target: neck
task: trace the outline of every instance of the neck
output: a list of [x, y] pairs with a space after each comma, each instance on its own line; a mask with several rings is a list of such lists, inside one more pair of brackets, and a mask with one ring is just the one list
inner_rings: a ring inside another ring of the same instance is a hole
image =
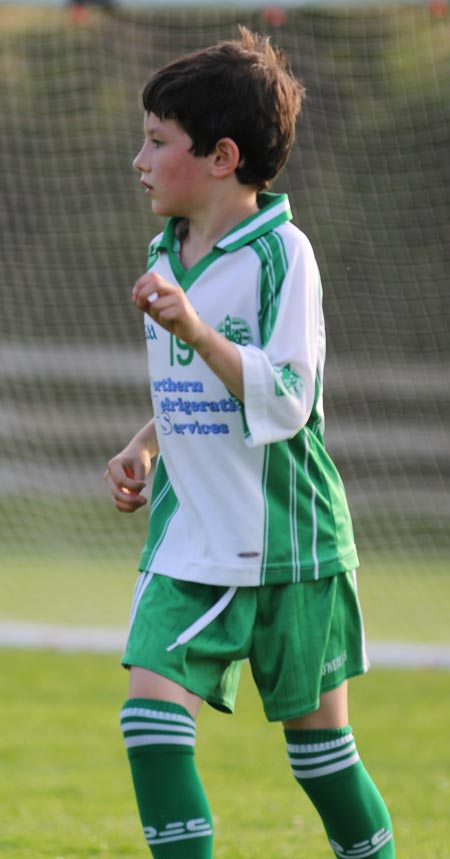
[[258, 207], [256, 199], [256, 192], [248, 190], [240, 199], [233, 198], [228, 204], [223, 200], [215, 200], [207, 207], [198, 212], [194, 212], [189, 219], [187, 235], [182, 242], [181, 260], [186, 269], [190, 267], [212, 250], [216, 242], [241, 222], [258, 211]]

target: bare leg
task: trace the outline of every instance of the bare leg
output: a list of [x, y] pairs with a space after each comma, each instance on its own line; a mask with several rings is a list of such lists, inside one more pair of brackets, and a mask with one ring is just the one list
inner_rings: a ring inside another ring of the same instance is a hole
[[185, 708], [194, 719], [197, 717], [202, 702], [202, 698], [190, 692], [180, 685], [173, 681], [153, 671], [132, 665], [130, 673], [129, 698], [147, 698], [175, 703]]
[[155, 672], [138, 667], [132, 667], [130, 674], [129, 699], [123, 707], [121, 722], [145, 838], [152, 854], [157, 859], [213, 859], [213, 830], [211, 812], [196, 769], [194, 752], [196, 729], [195, 720], [203, 700], [175, 682]]
[[295, 778], [305, 791], [321, 816], [332, 848], [336, 856], [373, 855], [378, 859], [394, 859], [395, 854], [390, 817], [382, 798], [359, 758], [354, 738], [348, 723], [348, 708], [347, 681], [340, 686], [321, 695], [319, 709], [304, 716], [284, 722], [289, 758]]
[[320, 698], [320, 704], [317, 710], [295, 719], [288, 720], [283, 723], [284, 727], [289, 730], [316, 730], [345, 728], [348, 724], [349, 719], [348, 708], [348, 683], [346, 681], [337, 688], [328, 692], [323, 693]]

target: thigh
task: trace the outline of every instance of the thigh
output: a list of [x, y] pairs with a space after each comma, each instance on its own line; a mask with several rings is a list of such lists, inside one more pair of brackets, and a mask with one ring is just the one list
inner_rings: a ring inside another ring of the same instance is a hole
[[148, 699], [169, 701], [180, 705], [184, 707], [195, 720], [200, 709], [203, 699], [199, 696], [186, 689], [181, 685], [153, 671], [137, 666], [131, 666], [130, 671], [129, 698], [148, 698]]
[[131, 626], [122, 664], [132, 672], [130, 689], [134, 697], [162, 697], [186, 707], [191, 712], [191, 708], [198, 711], [199, 701], [206, 700], [211, 706], [226, 712], [233, 712], [242, 659], [247, 655], [246, 644], [251, 632], [252, 619], [248, 604], [251, 594], [237, 594], [213, 620], [207, 620], [210, 613], [226, 594], [228, 588], [178, 581], [165, 576], [144, 573], [139, 578], [133, 605]]
[[316, 581], [261, 589], [252, 650], [250, 657], [253, 673], [269, 720], [287, 722], [317, 712], [316, 723], [343, 721], [346, 716], [347, 689], [345, 681], [352, 676], [363, 673], [367, 670], [361, 614], [353, 574], [344, 574]]
[[284, 728], [298, 730], [313, 730], [336, 729], [343, 728], [347, 726], [349, 722], [348, 705], [348, 682], [344, 681], [339, 687], [330, 691], [321, 694], [318, 709], [298, 718], [283, 721]]

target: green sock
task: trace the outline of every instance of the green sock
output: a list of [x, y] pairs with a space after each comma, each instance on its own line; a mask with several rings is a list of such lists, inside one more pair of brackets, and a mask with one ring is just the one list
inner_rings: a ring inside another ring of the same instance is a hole
[[364, 859], [375, 855], [377, 859], [394, 859], [395, 853], [390, 816], [382, 797], [366, 770], [359, 757], [350, 726], [342, 729], [309, 731], [303, 730], [285, 730], [289, 759], [295, 777], [315, 806], [321, 817], [333, 851], [339, 859]]
[[126, 702], [121, 714], [121, 723], [130, 763], [137, 800], [145, 837], [154, 859], [212, 859], [213, 828], [209, 806], [196, 769], [194, 754], [196, 728], [195, 721], [183, 707], [169, 702], [146, 699], [131, 699]]

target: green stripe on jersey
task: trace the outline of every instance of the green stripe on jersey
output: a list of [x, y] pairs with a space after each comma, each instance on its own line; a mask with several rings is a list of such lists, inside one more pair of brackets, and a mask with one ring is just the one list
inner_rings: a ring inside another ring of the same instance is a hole
[[139, 569], [143, 571], [150, 569], [153, 559], [163, 540], [172, 519], [179, 507], [179, 503], [169, 479], [163, 460], [159, 456], [157, 464], [152, 494], [151, 513], [146, 543], [140, 559]]
[[288, 562], [292, 582], [308, 581], [343, 570], [353, 569], [358, 563], [354, 542], [352, 526], [342, 482], [319, 437], [305, 427], [292, 439], [269, 445], [266, 450], [263, 477], [263, 490], [265, 510], [264, 545], [261, 572], [261, 584], [274, 584], [286, 580]]
[[260, 300], [259, 305], [259, 325], [262, 349], [266, 346], [271, 336], [276, 320], [279, 307], [282, 286], [288, 269], [288, 262], [283, 240], [278, 233], [274, 232], [257, 239], [252, 245], [261, 262]]
[[[263, 490], [265, 505], [264, 549], [261, 572], [261, 584], [270, 584], [272, 574], [278, 570], [286, 573], [286, 558], [290, 558], [290, 565], [292, 581], [297, 582], [301, 580], [302, 563], [306, 562], [305, 550], [306, 546], [309, 516], [305, 516], [304, 492], [300, 494], [298, 480], [299, 476], [298, 467], [288, 441], [282, 441], [266, 447], [263, 481]], [[301, 433], [297, 438], [301, 441]], [[304, 477], [302, 481], [304, 487]]]

